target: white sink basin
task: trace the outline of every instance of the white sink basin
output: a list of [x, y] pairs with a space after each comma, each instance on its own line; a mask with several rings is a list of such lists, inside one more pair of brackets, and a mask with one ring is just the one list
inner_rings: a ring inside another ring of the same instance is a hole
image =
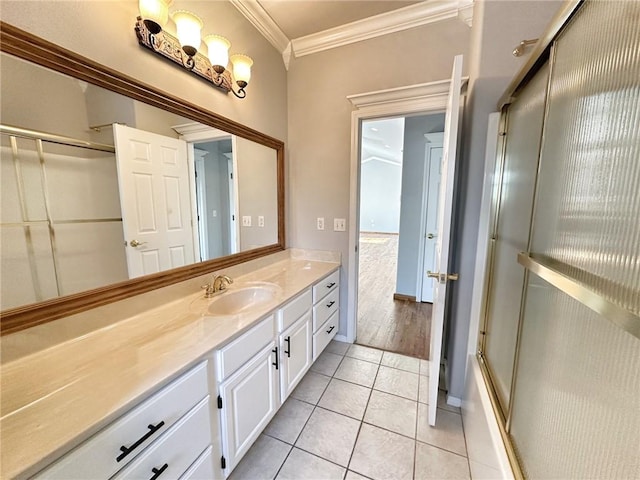
[[281, 290], [277, 284], [263, 283], [249, 284], [236, 288], [232, 288], [220, 294], [211, 300], [206, 311], [209, 315], [220, 316], [224, 316], [235, 315], [247, 312], [257, 308], [274, 300]]

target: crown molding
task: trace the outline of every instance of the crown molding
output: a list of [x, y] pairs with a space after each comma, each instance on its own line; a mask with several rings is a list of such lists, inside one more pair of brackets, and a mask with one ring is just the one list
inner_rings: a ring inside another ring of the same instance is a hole
[[433, 0], [412, 5], [329, 29], [292, 40], [293, 51], [296, 57], [307, 55], [396, 32], [452, 18], [458, 17], [462, 7], [468, 16], [469, 6], [472, 12], [473, 3], [466, 0], [462, 2], [455, 0]]
[[283, 55], [283, 60], [288, 70], [291, 48], [289, 39], [258, 2], [254, 0], [230, 0], [230, 2], [237, 10], [241, 12], [250, 23]]
[[390, 89], [351, 95], [346, 98], [358, 109], [404, 101], [410, 99], [425, 99], [431, 97], [443, 95], [447, 95], [450, 87], [450, 79], [426, 83], [418, 84]]

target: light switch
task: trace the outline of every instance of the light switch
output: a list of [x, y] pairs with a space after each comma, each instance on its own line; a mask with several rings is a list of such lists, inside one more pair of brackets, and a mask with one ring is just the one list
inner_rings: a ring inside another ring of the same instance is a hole
[[258, 216], [258, 226], [260, 227], [264, 227], [265, 225], [264, 216]]
[[217, 210], [213, 209], [215, 210], [212, 210], [212, 215], [214, 218], [217, 217]]
[[242, 226], [247, 227], [251, 227], [252, 223], [251, 216], [243, 216], [242, 219]]
[[317, 230], [324, 230], [325, 226], [324, 219], [324, 217], [318, 217], [317, 220]]
[[346, 219], [342, 218], [334, 218], [334, 231], [346, 231]]

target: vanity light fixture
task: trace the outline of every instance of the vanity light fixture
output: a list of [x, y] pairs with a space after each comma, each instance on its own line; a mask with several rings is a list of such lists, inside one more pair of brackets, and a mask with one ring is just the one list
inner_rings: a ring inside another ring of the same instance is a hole
[[[202, 42], [201, 37], [203, 22], [198, 16], [185, 10], [179, 10], [172, 13], [171, 18], [176, 26], [176, 38], [164, 30], [169, 18], [168, 10], [173, 0], [139, 0], [140, 14], [137, 18], [135, 29], [139, 44], [168, 59], [182, 66], [193, 73], [213, 83], [213, 85], [227, 92], [231, 91], [237, 98], [246, 98], [245, 88], [249, 83], [253, 61], [250, 57], [240, 54], [229, 56], [230, 42], [224, 37], [217, 35], [207, 35], [203, 39], [208, 51], [208, 58], [198, 51]], [[227, 67], [231, 60], [233, 75]], [[234, 79], [237, 86], [237, 92], [233, 87]]]

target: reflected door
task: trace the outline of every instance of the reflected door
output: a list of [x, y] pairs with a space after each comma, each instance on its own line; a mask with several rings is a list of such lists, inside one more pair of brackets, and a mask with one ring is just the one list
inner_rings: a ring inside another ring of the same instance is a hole
[[441, 173], [441, 182], [438, 205], [438, 227], [436, 244], [435, 273], [431, 274], [435, 277], [434, 304], [433, 315], [431, 322], [429, 394], [428, 419], [429, 425], [435, 426], [436, 421], [437, 401], [440, 372], [440, 368], [447, 284], [449, 280], [457, 278], [450, 275], [448, 270], [454, 185], [455, 185], [455, 172], [461, 90], [462, 61], [463, 56], [455, 56], [446, 113]]
[[129, 279], [136, 277], [186, 265], [194, 262], [194, 252], [186, 142], [120, 125], [114, 123], [114, 134], [118, 171], [118, 176]]

